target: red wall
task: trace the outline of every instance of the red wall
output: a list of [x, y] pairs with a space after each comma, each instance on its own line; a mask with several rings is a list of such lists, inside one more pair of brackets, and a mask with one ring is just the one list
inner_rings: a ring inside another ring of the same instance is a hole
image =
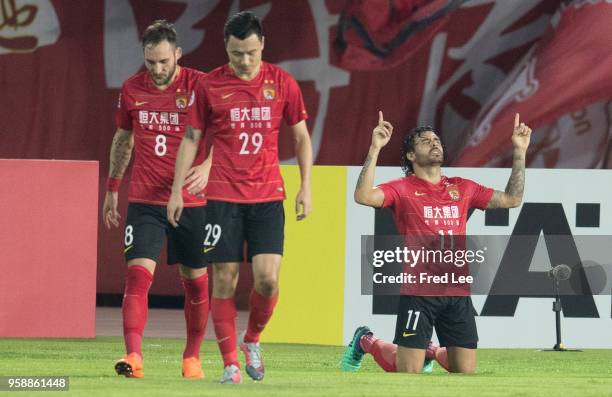
[[91, 161], [5, 160], [0, 160], [0, 244], [2, 255], [0, 266], [0, 337], [95, 337], [95, 303], [97, 254], [98, 162]]

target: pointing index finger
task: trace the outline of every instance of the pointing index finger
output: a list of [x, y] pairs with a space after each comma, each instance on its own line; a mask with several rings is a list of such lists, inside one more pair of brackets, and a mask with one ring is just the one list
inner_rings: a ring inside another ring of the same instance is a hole
[[384, 120], [383, 113], [383, 112], [379, 110], [379, 124], [382, 124]]
[[515, 115], [514, 124], [514, 126], [515, 128], [519, 126], [520, 122], [520, 116], [517, 112]]

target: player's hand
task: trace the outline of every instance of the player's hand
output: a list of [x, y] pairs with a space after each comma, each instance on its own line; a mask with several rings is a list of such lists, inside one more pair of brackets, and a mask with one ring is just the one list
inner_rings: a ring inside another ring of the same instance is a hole
[[178, 222], [181, 216], [183, 210], [184, 204], [182, 194], [173, 192], [171, 195], [167, 205], [167, 219], [170, 224], [174, 227], [178, 227]]
[[391, 137], [393, 130], [393, 126], [389, 122], [384, 120], [382, 111], [379, 111], [379, 118], [378, 125], [374, 128], [372, 136], [372, 147], [379, 149], [385, 146], [389, 141]]
[[185, 183], [189, 194], [196, 195], [203, 191], [207, 184], [210, 168], [210, 166], [206, 166], [206, 163], [202, 163], [201, 165], [192, 167], [188, 172], [186, 176]]
[[106, 225], [107, 229], [111, 229], [111, 225], [119, 228], [119, 220], [121, 217], [117, 209], [118, 203], [118, 192], [107, 192], [104, 201], [102, 215], [104, 224]]
[[306, 188], [302, 187], [298, 193], [295, 200], [295, 205], [296, 217], [297, 221], [303, 220], [308, 216], [312, 209], [311, 194], [310, 188], [306, 187]]
[[532, 130], [525, 124], [520, 122], [520, 115], [516, 112], [514, 123], [514, 128], [512, 136], [513, 147], [517, 150], [524, 152], [526, 151], [530, 142], [530, 138]]

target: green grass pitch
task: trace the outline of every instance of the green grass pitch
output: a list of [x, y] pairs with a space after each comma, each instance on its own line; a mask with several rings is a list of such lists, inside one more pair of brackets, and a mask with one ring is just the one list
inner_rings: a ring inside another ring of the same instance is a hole
[[[263, 382], [254, 383], [243, 373], [243, 385], [220, 385], [221, 363], [216, 344], [207, 341], [203, 346], [202, 362], [207, 378], [203, 380], [183, 380], [180, 375], [181, 355], [184, 341], [177, 339], [145, 338], [143, 348], [145, 356], [145, 379], [128, 379], [115, 375], [113, 368], [114, 361], [121, 357], [123, 346], [122, 337], [106, 337], [90, 340], [20, 339], [0, 339], [0, 376], [70, 376], [70, 392], [47, 392], [55, 395], [104, 396], [282, 396], [413, 396], [417, 397], [436, 396], [612, 396], [612, 350], [588, 350], [578, 353], [539, 352], [532, 349], [480, 349], [478, 373], [474, 375], [451, 375], [436, 367], [431, 375], [388, 374], [379, 369], [370, 356], [366, 356], [362, 369], [356, 373], [341, 373], [338, 367], [343, 347], [278, 344], [263, 344], [267, 376]], [[46, 392], [19, 392], [16, 396], [33, 395], [44, 396]]]

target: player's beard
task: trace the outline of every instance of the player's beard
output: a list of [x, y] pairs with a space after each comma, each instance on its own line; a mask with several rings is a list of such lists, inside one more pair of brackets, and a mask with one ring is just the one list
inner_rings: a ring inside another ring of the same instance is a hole
[[441, 149], [437, 149], [440, 154], [438, 155], [434, 155], [436, 154], [432, 153], [434, 149], [432, 149], [429, 154], [429, 159], [431, 164], [433, 165], [435, 164], [440, 165], [443, 163], [444, 159], [444, 154]]
[[151, 78], [153, 82], [156, 86], [165, 86], [169, 84], [174, 76], [176, 72], [176, 64], [175, 62], [172, 68], [168, 73], [168, 76], [164, 79], [162, 81], [158, 80], [151, 74]]
[[440, 149], [440, 155], [435, 155], [430, 152], [426, 154], [424, 153], [417, 155], [415, 162], [421, 167], [427, 167], [437, 165], [442, 165], [444, 160], [444, 156], [442, 151]]

